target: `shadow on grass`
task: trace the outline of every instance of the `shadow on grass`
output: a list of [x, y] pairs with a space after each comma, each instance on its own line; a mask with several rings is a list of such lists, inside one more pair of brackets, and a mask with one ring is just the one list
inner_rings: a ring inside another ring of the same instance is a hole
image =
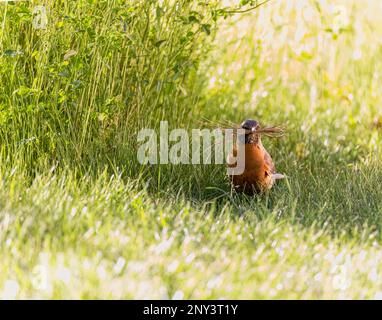
[[216, 216], [228, 210], [231, 217], [250, 219], [256, 222], [272, 219], [278, 222], [283, 221], [308, 228], [326, 229], [329, 234], [336, 235], [345, 233], [351, 236], [360, 233], [367, 228], [375, 230], [380, 236], [382, 229], [381, 217], [382, 211], [382, 191], [379, 187], [382, 181], [382, 171], [376, 158], [366, 163], [347, 155], [335, 154], [328, 154], [323, 147], [316, 144], [315, 152], [297, 162], [293, 155], [288, 157], [279, 163], [281, 171], [287, 173], [288, 179], [279, 181], [270, 192], [262, 195], [249, 196], [232, 191], [223, 166], [187, 166], [167, 168], [161, 168], [161, 174], [152, 174], [147, 185], [148, 196], [170, 203], [181, 201], [189, 202], [197, 210], [206, 211], [213, 210]]

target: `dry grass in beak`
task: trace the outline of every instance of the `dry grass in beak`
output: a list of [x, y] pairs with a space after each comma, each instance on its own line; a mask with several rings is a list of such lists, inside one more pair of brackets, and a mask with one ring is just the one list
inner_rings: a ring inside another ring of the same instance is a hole
[[[282, 127], [278, 126], [274, 126], [272, 127], [268, 127], [260, 128], [253, 132], [254, 131], [249, 130], [245, 130], [245, 133], [248, 134], [252, 133], [266, 136], [272, 138], [280, 138], [284, 136], [285, 134], [285, 129]], [[239, 128], [235, 128], [232, 130], [236, 130]]]
[[274, 127], [269, 127], [261, 128], [257, 130], [256, 131], [257, 134], [265, 135], [265, 136], [273, 138], [280, 138], [284, 136], [285, 134], [285, 129], [284, 127], [276, 126], [272, 126]]
[[[217, 121], [215, 120], [210, 120], [205, 118], [201, 119], [203, 120], [197, 121], [205, 127], [220, 129], [224, 131], [229, 130], [233, 130], [234, 134], [237, 134], [237, 130], [241, 129], [240, 125], [238, 125], [228, 120]], [[272, 138], [280, 138], [284, 136], [285, 134], [285, 128], [281, 126], [271, 126], [273, 127], [268, 127], [260, 128], [253, 132], [250, 130], [245, 130], [246, 135], [247, 134], [254, 133], [266, 136]]]

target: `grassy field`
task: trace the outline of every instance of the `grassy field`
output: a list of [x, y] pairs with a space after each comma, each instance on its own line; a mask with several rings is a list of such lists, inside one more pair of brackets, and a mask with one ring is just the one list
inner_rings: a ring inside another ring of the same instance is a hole
[[[0, 298], [37, 298], [72, 299], [107, 298], [208, 299], [213, 298], [270, 299], [382, 299], [382, 88], [382, 30], [380, 1], [275, 0], [247, 13], [230, 14], [228, 7], [247, 9], [245, 1], [238, 8], [235, 1], [176, 1], [90, 1], [45, 1], [1, 4], [0, 66]], [[264, 139], [264, 144], [273, 156], [278, 170], [288, 176], [267, 195], [253, 197], [232, 193], [222, 165], [171, 165], [141, 166], [136, 159], [136, 133], [143, 127], [157, 128], [160, 120], [168, 120], [172, 128], [199, 128], [204, 119], [209, 119], [211, 127], [227, 120], [238, 123], [247, 118], [254, 118], [266, 125], [285, 125], [288, 133], [281, 139]], [[37, 29], [32, 26], [33, 8], [39, 4], [47, 7], [47, 29]]]

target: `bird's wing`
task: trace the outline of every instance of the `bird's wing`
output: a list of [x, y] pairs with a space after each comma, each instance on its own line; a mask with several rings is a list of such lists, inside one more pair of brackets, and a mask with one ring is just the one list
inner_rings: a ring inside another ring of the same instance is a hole
[[268, 152], [267, 152], [264, 147], [264, 159], [265, 163], [268, 168], [270, 174], [275, 174], [276, 172], [275, 166], [271, 157]]
[[265, 162], [268, 167], [270, 171], [270, 174], [273, 180], [278, 180], [286, 178], [286, 176], [282, 174], [276, 173], [276, 171], [275, 166], [271, 157], [268, 152], [264, 149], [264, 158]]

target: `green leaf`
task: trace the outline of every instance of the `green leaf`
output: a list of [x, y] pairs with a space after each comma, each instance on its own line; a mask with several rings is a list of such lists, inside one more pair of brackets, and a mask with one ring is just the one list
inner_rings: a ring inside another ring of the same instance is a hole
[[194, 15], [190, 15], [188, 18], [188, 22], [191, 23], [199, 23], [199, 19], [195, 16]]
[[210, 35], [211, 31], [211, 25], [209, 24], [202, 24], [202, 30], [208, 35]]
[[168, 40], [165, 39], [161, 39], [163, 40], [160, 40], [156, 42], [155, 42], [154, 46], [155, 44], [155, 47], [159, 48], [161, 45], [162, 44]]
[[20, 86], [15, 92], [14, 90], [14, 94], [16, 94], [20, 96], [26, 96], [30, 94], [33, 90], [31, 88], [21, 85], [23, 86]]

